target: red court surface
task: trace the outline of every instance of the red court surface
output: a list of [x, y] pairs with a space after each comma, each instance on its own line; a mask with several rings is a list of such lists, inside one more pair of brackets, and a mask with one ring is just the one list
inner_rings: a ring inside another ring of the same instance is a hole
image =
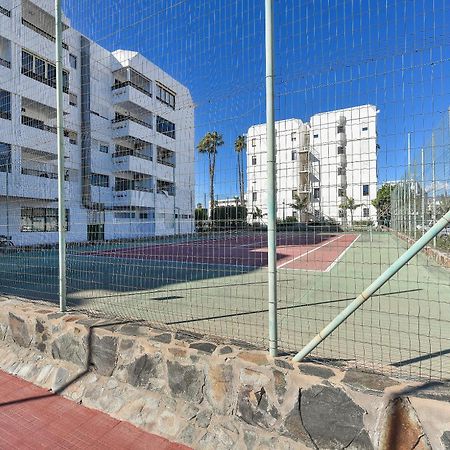
[[[90, 252], [91, 255], [97, 255], [121, 258], [150, 259], [162, 261], [177, 261], [189, 263], [231, 265], [235, 266], [266, 267], [268, 263], [267, 240], [265, 235], [250, 235], [216, 239], [203, 239], [182, 243], [169, 243], [145, 245], [138, 247], [122, 248]], [[277, 268], [297, 270], [329, 271], [351, 245], [358, 239], [358, 235], [352, 234], [283, 234], [279, 233], [277, 237]]]
[[23, 380], [0, 371], [0, 449], [34, 449], [81, 449], [98, 450], [103, 449], [114, 450], [137, 449], [160, 450], [190, 450], [186, 446], [174, 443], [162, 438], [139, 429], [128, 423], [117, 420], [99, 411], [89, 409], [69, 400], [51, 393]]

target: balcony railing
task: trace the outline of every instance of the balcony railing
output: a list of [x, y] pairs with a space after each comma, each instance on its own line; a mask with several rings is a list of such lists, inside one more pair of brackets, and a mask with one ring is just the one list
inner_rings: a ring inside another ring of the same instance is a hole
[[21, 173], [24, 175], [26, 175], [38, 177], [52, 179], [58, 179], [58, 174], [53, 172], [49, 172], [40, 170], [24, 168], [22, 168]]
[[120, 188], [115, 187], [113, 190], [114, 190], [114, 192], [136, 191], [141, 192], [154, 192], [154, 188], [150, 187], [136, 186], [132, 187], [128, 187]]
[[160, 164], [171, 167], [175, 167], [175, 163], [165, 160], [161, 159], [159, 159], [158, 157], [157, 162]]
[[11, 17], [11, 12], [5, 8], [1, 6], [0, 7], [0, 13], [8, 17]]
[[[36, 80], [53, 88], [56, 89], [56, 79], [49, 79], [41, 75], [35, 73], [31, 71], [24, 67], [22, 67], [21, 72], [24, 75], [35, 80]], [[63, 92], [67, 94], [69, 93], [69, 87], [67, 86], [63, 86]]]
[[[32, 23], [23, 18], [22, 19], [22, 24], [44, 37], [52, 42], [56, 42], [56, 40], [54, 36], [41, 29]], [[63, 49], [69, 50], [69, 48], [67, 44], [63, 42], [62, 45]]]
[[57, 128], [55, 127], [49, 126], [36, 119], [34, 119], [30, 117], [22, 115], [22, 124], [31, 127], [45, 131], [52, 132], [50, 133], [57, 134]]
[[121, 150], [117, 151], [111, 155], [113, 158], [117, 158], [127, 156], [134, 156], [143, 159], [151, 161], [154, 159], [150, 156], [144, 154], [138, 151], [132, 149], [128, 149], [126, 150]]
[[111, 120], [113, 124], [118, 123], [124, 122], [129, 120], [145, 127], [152, 129], [153, 127], [153, 125], [152, 124], [136, 118], [131, 116], [125, 116]]
[[7, 68], [11, 68], [11, 62], [4, 59], [0, 57], [0, 65], [1, 65]]
[[115, 83], [111, 88], [113, 91], [127, 86], [130, 86], [141, 92], [150, 97], [152, 97], [152, 93], [145, 89], [141, 87], [130, 81], [124, 81], [126, 82]]

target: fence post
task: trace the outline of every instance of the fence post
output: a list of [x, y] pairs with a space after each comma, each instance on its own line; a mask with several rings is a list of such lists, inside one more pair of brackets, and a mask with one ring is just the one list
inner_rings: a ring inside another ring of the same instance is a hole
[[55, 33], [56, 39], [55, 43], [56, 49], [56, 81], [57, 103], [57, 144], [58, 166], [58, 239], [59, 280], [59, 300], [61, 313], [66, 311], [66, 254], [65, 231], [66, 221], [64, 191], [64, 178], [65, 174], [64, 165], [64, 139], [63, 98], [62, 43], [62, 19], [61, 0], [55, 0]]
[[293, 361], [297, 362], [301, 361], [324, 340], [377, 291], [416, 255], [443, 229], [450, 223], [450, 209], [431, 229], [418, 240], [399, 258], [384, 272], [368, 287], [357, 297], [320, 332], [299, 352], [294, 356]]
[[265, 36], [266, 58], [266, 131], [267, 165], [267, 197], [268, 219], [268, 304], [269, 316], [269, 351], [271, 356], [276, 356], [278, 347], [277, 326], [277, 270], [276, 265], [277, 261], [276, 254], [276, 161], [275, 134], [274, 109], [274, 80], [273, 33], [273, 0], [265, 0]]

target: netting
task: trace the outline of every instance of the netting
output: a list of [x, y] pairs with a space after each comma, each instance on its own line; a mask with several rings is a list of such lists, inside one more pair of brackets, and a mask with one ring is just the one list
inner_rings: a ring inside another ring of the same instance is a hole
[[[247, 0], [63, 1], [63, 77], [65, 172], [67, 299], [69, 309], [145, 321], [160, 327], [213, 335], [223, 339], [249, 342], [261, 348], [268, 348], [267, 148], [265, 90], [264, 3]], [[275, 73], [278, 333], [280, 351], [295, 352], [303, 346], [449, 209], [450, 158], [449, 153], [449, 7], [444, 0], [348, 1], [340, 0], [298, 1], [275, 1]], [[0, 293], [30, 300], [58, 301], [58, 223], [55, 32], [53, 1], [45, 0], [0, 0]], [[449, 233], [447, 228], [431, 244], [313, 352], [310, 357], [412, 378], [447, 378], [450, 374], [450, 332]]]

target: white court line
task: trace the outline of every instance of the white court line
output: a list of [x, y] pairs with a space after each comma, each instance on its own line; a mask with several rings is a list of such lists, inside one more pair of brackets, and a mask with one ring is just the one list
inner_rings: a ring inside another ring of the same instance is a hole
[[332, 263], [324, 270], [324, 272], [328, 272], [342, 259], [345, 254], [350, 248], [361, 236], [361, 234], [359, 234], [350, 244]]
[[341, 235], [323, 244], [318, 247], [316, 247], [288, 261], [277, 266], [278, 269], [283, 267], [297, 260], [298, 259], [303, 257], [309, 254], [314, 252], [319, 249], [329, 244], [330, 244], [338, 239], [339, 239], [346, 235]]

